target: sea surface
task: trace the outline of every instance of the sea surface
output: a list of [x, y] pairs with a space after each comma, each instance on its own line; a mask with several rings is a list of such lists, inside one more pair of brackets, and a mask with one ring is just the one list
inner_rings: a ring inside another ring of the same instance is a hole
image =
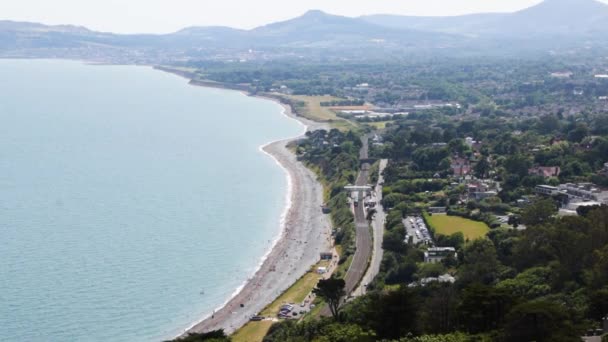
[[0, 341], [158, 341], [175, 336], [228, 300], [256, 269], [280, 231], [280, 219], [286, 204], [287, 176], [272, 158], [260, 151], [260, 146], [271, 141], [296, 136], [302, 132], [303, 126], [282, 114], [282, 108], [273, 102], [248, 97], [236, 92], [189, 86], [185, 79], [146, 67], [126, 66], [97, 66], [71, 61], [28, 60], [0, 60]]

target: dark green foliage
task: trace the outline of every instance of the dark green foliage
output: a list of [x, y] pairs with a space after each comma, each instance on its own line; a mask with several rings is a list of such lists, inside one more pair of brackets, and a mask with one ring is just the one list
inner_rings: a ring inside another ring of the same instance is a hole
[[578, 334], [568, 317], [566, 308], [552, 302], [541, 300], [521, 304], [517, 306], [511, 311], [506, 319], [504, 330], [505, 341], [510, 342], [530, 341], [545, 342], [576, 342], [580, 341], [580, 334]]
[[548, 221], [553, 215], [557, 214], [557, 207], [555, 203], [552, 199], [543, 199], [545, 200], [540, 200], [527, 207], [522, 213], [522, 223], [529, 226], [541, 224]]
[[459, 283], [464, 284], [479, 283], [489, 285], [494, 284], [497, 279], [499, 263], [497, 257], [496, 249], [494, 245], [490, 240], [484, 239], [477, 239], [468, 244], [463, 251], [463, 260], [459, 275]]
[[174, 340], [176, 342], [178, 341], [182, 342], [230, 342], [231, 340], [225, 333], [222, 329], [200, 334], [195, 333], [191, 333], [186, 337]]
[[339, 314], [340, 302], [346, 293], [345, 292], [345, 281], [342, 279], [332, 278], [326, 279], [321, 279], [318, 283], [316, 287], [313, 291], [314, 294], [323, 299], [327, 302], [332, 314], [335, 320], [339, 318]]
[[498, 289], [492, 286], [477, 284], [473, 284], [462, 291], [460, 304], [458, 308], [458, 313], [460, 317], [461, 327], [465, 332], [476, 333], [485, 332], [497, 329], [501, 326], [507, 314], [515, 302], [514, 295], [508, 291], [503, 289]]

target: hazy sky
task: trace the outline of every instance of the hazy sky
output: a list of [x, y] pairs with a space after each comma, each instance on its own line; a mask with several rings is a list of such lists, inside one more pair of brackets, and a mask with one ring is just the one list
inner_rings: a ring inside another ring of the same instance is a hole
[[31, 21], [53, 24], [71, 24], [82, 25], [97, 30], [127, 33], [145, 32], [156, 33], [172, 32], [187, 26], [223, 25], [241, 28], [250, 28], [272, 22], [291, 18], [299, 15], [310, 9], [320, 9], [330, 13], [351, 16], [357, 16], [365, 14], [384, 13], [412, 15], [454, 15], [478, 12], [506, 12], [518, 10], [541, 2], [541, 0], [294, 0], [131, 0], [0, 0], [0, 19]]

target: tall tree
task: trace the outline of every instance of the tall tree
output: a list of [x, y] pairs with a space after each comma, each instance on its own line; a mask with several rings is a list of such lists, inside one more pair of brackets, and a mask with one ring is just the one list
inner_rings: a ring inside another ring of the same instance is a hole
[[465, 247], [464, 252], [463, 265], [459, 273], [459, 283], [464, 284], [479, 283], [489, 285], [495, 282], [497, 276], [499, 264], [497, 257], [497, 253], [494, 244], [489, 239], [477, 239]]
[[544, 199], [536, 202], [526, 208], [525, 209], [522, 214], [522, 222], [526, 225], [538, 225], [547, 222], [551, 217], [557, 213], [557, 208], [554, 201], [551, 199]]
[[314, 294], [324, 299], [328, 304], [331, 311], [333, 317], [337, 320], [339, 317], [340, 302], [341, 298], [345, 295], [345, 283], [344, 279], [332, 278], [320, 280], [316, 287], [313, 291]]
[[507, 317], [505, 327], [505, 340], [508, 342], [532, 341], [543, 342], [558, 342], [581, 341], [580, 334], [569, 319], [566, 308], [552, 302], [541, 300], [536, 301], [527, 302], [514, 307]]

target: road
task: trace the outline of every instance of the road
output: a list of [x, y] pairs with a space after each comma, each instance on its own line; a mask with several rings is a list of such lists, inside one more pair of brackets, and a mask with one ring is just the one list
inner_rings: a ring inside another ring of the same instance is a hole
[[[372, 237], [370, 233], [370, 228], [367, 220], [365, 207], [362, 202], [354, 208], [356, 232], [356, 250], [351, 264], [344, 279], [346, 284], [345, 291], [348, 297], [353, 292], [362, 279], [367, 269], [372, 252]], [[368, 184], [369, 180], [369, 172], [371, 165], [367, 163], [363, 163], [357, 179], [355, 185], [360, 186], [364, 186]], [[362, 138], [362, 147], [360, 151], [360, 160], [368, 160], [368, 142], [369, 138], [367, 135]], [[360, 191], [359, 198], [361, 199], [365, 198], [365, 193]]]
[[[348, 299], [360, 283], [368, 267], [372, 251], [372, 244], [373, 240], [368, 221], [367, 220], [365, 207], [363, 203], [359, 203], [354, 209], [356, 232], [356, 250], [351, 264], [344, 278], [345, 282], [345, 290]], [[362, 163], [355, 185], [360, 186], [368, 185], [369, 179], [369, 172], [371, 165], [367, 163]], [[360, 151], [360, 160], [368, 160], [368, 142], [369, 138], [367, 135], [362, 138], [362, 147]], [[321, 315], [330, 317], [331, 313], [327, 306], [322, 310]], [[358, 194], [360, 199], [366, 198], [363, 191]]]
[[378, 181], [375, 188], [376, 198], [376, 213], [372, 222], [373, 234], [373, 247], [371, 261], [367, 270], [358, 288], [354, 291], [353, 296], [359, 296], [364, 295], [367, 291], [367, 284], [372, 282], [379, 272], [383, 256], [383, 251], [382, 246], [384, 233], [385, 219], [385, 213], [381, 204], [382, 198], [382, 190], [384, 181], [382, 174], [387, 165], [388, 160], [384, 159], [380, 161], [379, 168], [379, 174]]

